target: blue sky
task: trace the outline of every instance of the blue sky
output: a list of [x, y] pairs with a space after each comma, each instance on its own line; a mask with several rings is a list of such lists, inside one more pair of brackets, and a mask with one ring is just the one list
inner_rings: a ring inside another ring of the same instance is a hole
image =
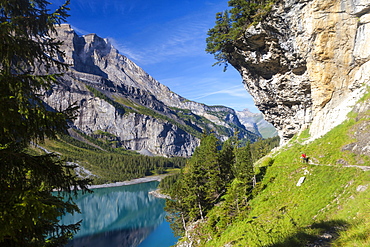
[[[68, 22], [79, 34], [95, 33], [102, 38], [108, 38], [121, 54], [125, 55], [137, 64], [158, 81], [167, 86], [174, 92], [188, 99], [210, 105], [224, 105], [240, 111], [247, 108], [253, 112], [257, 112], [252, 98], [244, 88], [240, 74], [230, 65], [227, 71], [223, 73], [223, 67], [217, 66], [212, 67], [215, 62], [213, 55], [205, 53], [207, 31], [214, 26], [216, 13], [226, 10], [228, 0], [109, 0], [71, 0]], [[51, 0], [55, 4], [61, 5], [64, 1], [59, 0]]]

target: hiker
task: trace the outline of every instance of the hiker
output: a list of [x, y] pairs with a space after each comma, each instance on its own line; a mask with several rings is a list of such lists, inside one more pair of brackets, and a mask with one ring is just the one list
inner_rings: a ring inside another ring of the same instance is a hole
[[309, 159], [306, 155], [305, 153], [302, 153], [301, 157], [302, 159], [303, 164], [304, 163], [308, 163], [308, 159]]

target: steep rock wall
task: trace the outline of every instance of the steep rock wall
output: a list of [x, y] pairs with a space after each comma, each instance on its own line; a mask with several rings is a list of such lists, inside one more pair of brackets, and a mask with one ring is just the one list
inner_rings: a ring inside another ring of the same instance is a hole
[[105, 39], [101, 38], [95, 34], [80, 36], [67, 24], [56, 26], [57, 32], [54, 37], [63, 41], [62, 49], [66, 56], [57, 58], [71, 65], [70, 69], [60, 79], [60, 84], [54, 86], [46, 92], [43, 98], [50, 107], [56, 109], [64, 109], [75, 102], [79, 107], [79, 113], [71, 126], [86, 134], [96, 136], [101, 132], [106, 132], [114, 136], [114, 140], [118, 145], [134, 150], [147, 150], [153, 154], [167, 156], [190, 156], [199, 142], [199, 138], [204, 130], [213, 130], [220, 139], [224, 140], [233, 135], [234, 128], [238, 128], [241, 137], [254, 141], [258, 139], [258, 135], [247, 130], [240, 122], [233, 109], [221, 106], [209, 106], [188, 100], [173, 92], [167, 87], [155, 80], [142, 69], [126, 57], [122, 55]]
[[256, 105], [265, 116], [266, 120], [272, 123], [276, 127], [283, 142], [289, 139], [296, 133], [310, 125], [310, 132], [313, 137], [319, 137], [344, 120], [347, 113], [351, 110], [354, 103], [363, 94], [365, 85], [369, 85], [370, 71], [370, 0], [279, 0], [274, 6], [266, 18], [260, 23], [247, 29], [242, 38], [238, 40], [229, 62], [240, 72], [246, 88], [254, 98]]
[[125, 148], [133, 150], [147, 150], [156, 155], [169, 156], [182, 156], [187, 157], [191, 155], [195, 148], [199, 144], [199, 140], [195, 137], [174, 125], [163, 120], [149, 116], [133, 112], [127, 113], [123, 113], [103, 99], [94, 96], [85, 86], [75, 79], [75, 74], [69, 73], [63, 76], [63, 83], [53, 86], [44, 96], [44, 101], [52, 107], [56, 109], [65, 109], [71, 104], [76, 103], [79, 107], [79, 111], [72, 125], [85, 134], [91, 135], [100, 130], [115, 135]]
[[[195, 114], [205, 117], [215, 123], [226, 127], [225, 121], [213, 117], [209, 112], [218, 112], [223, 111], [229, 113], [228, 119], [236, 115], [234, 110], [225, 106], [212, 107], [196, 102], [188, 100], [173, 92], [166, 86], [156, 80], [128, 58], [122, 55], [112, 46], [108, 40], [100, 37], [95, 34], [90, 34], [82, 36], [78, 36], [68, 24], [63, 24], [57, 27], [58, 34], [57, 38], [63, 41], [63, 50], [66, 54], [64, 61], [69, 64], [75, 71], [80, 72], [86, 75], [93, 75], [100, 76], [112, 82], [116, 86], [121, 86], [135, 88], [148, 92], [156, 97], [160, 101], [170, 107], [174, 107], [191, 110]], [[92, 82], [97, 79], [93, 78], [88, 80]]]

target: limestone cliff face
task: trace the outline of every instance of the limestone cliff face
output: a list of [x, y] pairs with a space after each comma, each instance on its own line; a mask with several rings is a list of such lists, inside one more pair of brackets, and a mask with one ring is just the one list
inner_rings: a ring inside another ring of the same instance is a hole
[[244, 85], [254, 98], [256, 105], [265, 116], [266, 120], [272, 123], [278, 130], [280, 136], [284, 142], [309, 125], [312, 137], [318, 137], [343, 121], [356, 100], [360, 97], [364, 91], [365, 85], [370, 85], [370, 0], [279, 0], [274, 6], [272, 10], [262, 22], [247, 29], [243, 37], [239, 39], [229, 62], [242, 74]]
[[133, 150], [144, 150], [156, 155], [171, 156], [190, 156], [199, 142], [199, 138], [203, 130], [213, 130], [222, 139], [226, 139], [233, 134], [233, 129], [237, 128], [243, 138], [256, 140], [259, 136], [247, 130], [239, 121], [234, 110], [223, 106], [213, 107], [190, 101], [174, 93], [167, 87], [158, 82], [126, 57], [120, 54], [108, 41], [94, 34], [79, 36], [66, 24], [57, 27], [57, 33], [56, 37], [64, 42], [62, 49], [65, 53], [64, 61], [72, 66], [60, 79], [60, 84], [54, 86], [44, 94], [44, 101], [54, 109], [64, 109], [75, 102], [79, 107], [79, 112], [71, 127], [89, 135], [100, 135], [105, 133], [119, 143], [119, 145]]

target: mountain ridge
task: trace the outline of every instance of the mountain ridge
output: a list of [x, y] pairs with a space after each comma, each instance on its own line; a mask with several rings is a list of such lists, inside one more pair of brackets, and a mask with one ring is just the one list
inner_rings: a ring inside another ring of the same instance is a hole
[[62, 49], [65, 53], [63, 62], [70, 64], [70, 69], [61, 76], [58, 83], [44, 94], [43, 99], [49, 106], [55, 109], [64, 109], [76, 102], [79, 107], [79, 113], [71, 126], [85, 134], [91, 135], [98, 131], [107, 132], [117, 137], [117, 141], [125, 148], [139, 151], [144, 149], [156, 155], [169, 156], [190, 156], [198, 144], [202, 133], [212, 130], [223, 141], [233, 135], [236, 129], [239, 134], [240, 138], [246, 138], [253, 142], [258, 139], [261, 135], [250, 132], [240, 122], [234, 110], [223, 106], [210, 106], [185, 99], [157, 81], [125, 56], [121, 55], [108, 41], [94, 34], [78, 36], [68, 23], [56, 27], [57, 31], [54, 38], [63, 41]]

